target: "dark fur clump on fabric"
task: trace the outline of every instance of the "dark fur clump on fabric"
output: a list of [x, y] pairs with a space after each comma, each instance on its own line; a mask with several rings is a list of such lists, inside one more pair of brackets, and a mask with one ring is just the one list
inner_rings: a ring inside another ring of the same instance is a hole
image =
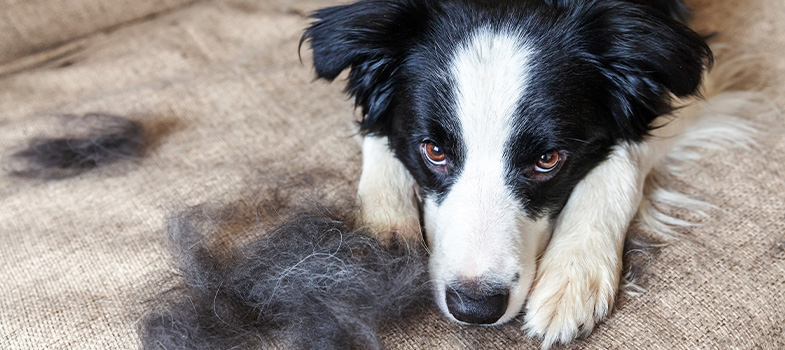
[[287, 348], [312, 349], [378, 349], [383, 347], [376, 333], [381, 326], [430, 304], [430, 289], [427, 281], [426, 258], [421, 243], [400, 241], [384, 247], [364, 229], [353, 227], [351, 221], [337, 214], [347, 210], [321, 208], [297, 211], [281, 224], [268, 230], [257, 224], [258, 232], [250, 232], [258, 237], [226, 254], [204, 242], [212, 237], [220, 236], [221, 225], [209, 217], [226, 217], [200, 206], [171, 217], [168, 224], [169, 239], [183, 283], [163, 294], [157, 307], [145, 317], [139, 328], [144, 349], [237, 349], [263, 347], [283, 341]]
[[13, 176], [52, 179], [64, 178], [77, 175], [89, 170], [123, 160], [137, 159], [143, 155], [144, 149], [144, 129], [139, 122], [113, 115], [93, 113], [79, 117], [67, 116], [64, 125], [66, 136], [52, 137], [39, 137], [31, 140], [25, 149], [13, 154], [14, 169], [10, 172]]

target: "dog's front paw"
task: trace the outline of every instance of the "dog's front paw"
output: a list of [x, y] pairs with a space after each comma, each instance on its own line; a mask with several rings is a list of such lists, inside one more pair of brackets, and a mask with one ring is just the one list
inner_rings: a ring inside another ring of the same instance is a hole
[[361, 219], [364, 225], [370, 228], [380, 242], [387, 243], [395, 239], [417, 239], [421, 236], [420, 229], [419, 217], [408, 215], [408, 213], [403, 213], [399, 210], [380, 210], [370, 206], [364, 206], [361, 210]]
[[555, 343], [568, 343], [580, 335], [586, 335], [591, 332], [596, 322], [605, 318], [612, 307], [619, 280], [619, 267], [616, 259], [589, 257], [580, 253], [559, 252], [558, 254], [548, 254], [541, 260], [537, 281], [526, 305], [525, 328], [530, 336], [542, 338], [542, 348], [546, 349]]
[[360, 193], [360, 218], [363, 224], [370, 228], [380, 241], [387, 243], [395, 239], [418, 239], [421, 237], [419, 216], [416, 200], [413, 193], [407, 196], [403, 193], [392, 193], [380, 190], [377, 190], [370, 193]]
[[416, 184], [412, 176], [404, 166], [395, 156], [390, 148], [387, 138], [376, 136], [366, 136], [363, 141], [363, 169], [358, 186], [358, 196], [360, 207], [360, 219], [364, 225], [370, 228], [380, 241], [387, 243], [395, 239], [411, 239], [418, 240], [422, 238], [419, 217], [419, 204], [415, 189]]

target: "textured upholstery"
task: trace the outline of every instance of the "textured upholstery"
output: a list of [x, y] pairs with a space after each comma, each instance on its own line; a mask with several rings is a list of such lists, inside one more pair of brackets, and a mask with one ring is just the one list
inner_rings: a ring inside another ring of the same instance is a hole
[[[300, 64], [296, 49], [308, 12], [336, 1], [288, 0], [230, 0], [208, 1], [168, 0], [68, 0], [0, 1], [0, 156], [7, 156], [35, 135], [58, 133], [57, 115], [106, 112], [141, 121], [149, 131], [151, 146], [146, 156], [125, 166], [105, 168], [56, 182], [0, 176], [0, 349], [127, 349], [137, 346], [136, 323], [145, 310], [142, 302], [159, 291], [148, 284], [169, 267], [164, 235], [165, 218], [168, 212], [203, 202], [251, 202], [278, 178], [306, 174], [331, 197], [351, 196], [359, 177], [360, 157], [351, 122], [357, 116], [338, 84], [314, 83], [307, 50]], [[638, 297], [620, 295], [614, 314], [589, 337], [567, 347], [582, 349], [785, 349], [785, 138], [773, 137], [761, 151], [707, 152], [690, 177], [673, 179], [671, 186], [721, 207], [702, 225], [684, 230], [686, 237], [649, 253], [639, 282], [647, 290]], [[781, 0], [693, 0], [694, 27], [704, 33], [719, 32], [715, 40], [727, 44], [726, 53], [758, 56], [748, 82], [763, 82], [763, 92], [785, 108], [785, 3]], [[499, 328], [463, 327], [447, 322], [437, 314], [424, 314], [386, 329], [383, 336], [390, 349], [537, 348], [520, 329], [520, 320]], [[779, 126], [783, 120], [758, 120], [765, 125]], [[692, 218], [689, 212], [674, 212], [677, 217]]]

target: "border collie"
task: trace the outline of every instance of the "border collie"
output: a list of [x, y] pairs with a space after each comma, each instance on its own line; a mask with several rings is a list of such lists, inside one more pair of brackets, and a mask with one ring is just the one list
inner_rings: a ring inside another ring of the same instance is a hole
[[347, 90], [362, 110], [363, 166], [358, 192], [364, 221], [386, 237], [424, 235], [431, 253], [429, 267], [437, 303], [447, 317], [464, 324], [502, 325], [524, 310], [526, 331], [543, 339], [544, 348], [586, 334], [609, 313], [620, 282], [621, 256], [625, 234], [641, 202], [646, 175], [664, 158], [689, 120], [670, 118], [681, 98], [697, 95], [704, 71], [712, 64], [712, 53], [702, 38], [683, 24], [686, 11], [681, 0], [363, 0], [355, 3], [318, 10], [302, 39], [311, 43], [316, 76], [331, 81], [348, 68]]

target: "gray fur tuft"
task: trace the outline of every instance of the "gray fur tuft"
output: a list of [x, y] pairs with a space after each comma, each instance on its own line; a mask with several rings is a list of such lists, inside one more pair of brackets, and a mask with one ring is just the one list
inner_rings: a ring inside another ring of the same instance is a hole
[[82, 117], [65, 116], [67, 136], [49, 138], [43, 137], [32, 139], [25, 149], [12, 155], [13, 169], [9, 173], [15, 176], [32, 178], [55, 179], [71, 177], [92, 169], [127, 159], [137, 159], [143, 155], [144, 149], [144, 130], [141, 123], [117, 116], [105, 114], [87, 114]]
[[191, 208], [170, 218], [168, 224], [169, 241], [183, 281], [181, 285], [162, 295], [157, 308], [145, 317], [139, 328], [144, 349], [244, 349], [275, 344], [282, 339], [289, 347], [303, 349], [378, 349], [383, 347], [376, 333], [381, 326], [429, 304], [430, 290], [427, 280], [426, 257], [419, 242], [396, 242], [389, 246], [382, 246], [363, 229], [353, 228], [352, 221], [335, 214], [349, 211], [320, 207], [310, 210], [298, 210], [280, 225], [267, 231], [252, 232], [257, 238], [226, 255], [206, 245], [205, 240], [220, 234], [220, 223], [212, 222], [203, 206]]

